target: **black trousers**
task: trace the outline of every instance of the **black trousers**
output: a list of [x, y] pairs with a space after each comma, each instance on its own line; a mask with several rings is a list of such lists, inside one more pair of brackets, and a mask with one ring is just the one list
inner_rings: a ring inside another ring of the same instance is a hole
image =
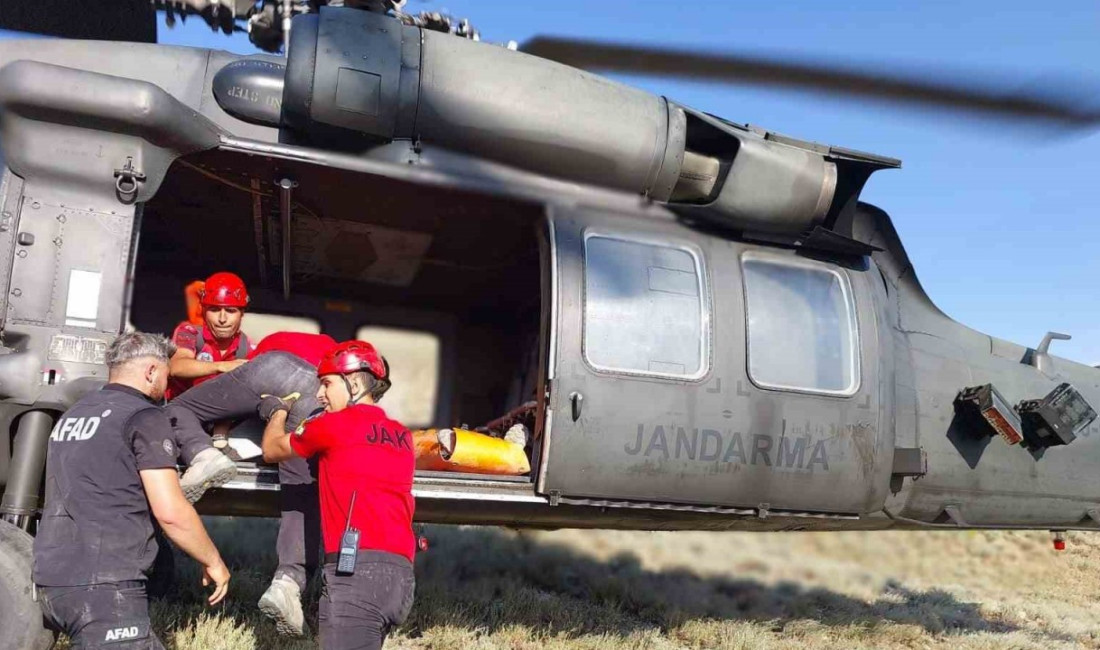
[[391, 628], [404, 622], [412, 607], [415, 588], [415, 579], [412, 564], [404, 557], [386, 552], [360, 550], [355, 572], [352, 576], [336, 575], [334, 562], [324, 564], [324, 585], [319, 604], [318, 622], [322, 650], [379, 650]]
[[[292, 431], [320, 407], [316, 394], [319, 386], [315, 367], [296, 356], [285, 352], [268, 352], [231, 371], [189, 389], [167, 404], [167, 413], [173, 424], [182, 461], [188, 464], [198, 452], [211, 447], [210, 438], [203, 426], [214, 421], [256, 417], [262, 394], [285, 395], [298, 391], [302, 396], [288, 413], [287, 428]], [[307, 578], [307, 567], [311, 570], [316, 567], [320, 546], [319, 502], [316, 483], [316, 465], [304, 459], [294, 458], [279, 464], [280, 492], [280, 524], [277, 542], [279, 565], [277, 573], [291, 577], [304, 591]]]
[[73, 587], [37, 587], [38, 600], [47, 624], [52, 628], [69, 636], [74, 649], [149, 650], [165, 650], [163, 645], [151, 630], [144, 580]]

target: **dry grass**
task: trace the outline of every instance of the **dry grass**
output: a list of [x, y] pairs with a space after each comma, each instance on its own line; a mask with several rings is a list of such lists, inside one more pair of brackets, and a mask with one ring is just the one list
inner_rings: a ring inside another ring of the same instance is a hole
[[[518, 532], [485, 528], [428, 527], [433, 549], [417, 558], [417, 603], [409, 621], [386, 642], [393, 649], [564, 650], [799, 648], [1100, 648], [1100, 536], [1071, 534], [1067, 552], [1053, 553], [1047, 533], [924, 532], [920, 533], [657, 533], [598, 531]], [[179, 594], [153, 604], [154, 626], [169, 648], [223, 650], [316, 648], [314, 640], [281, 640], [254, 607], [273, 569], [274, 521], [212, 519], [207, 521], [235, 573], [229, 604], [210, 611], [202, 608], [193, 562], [178, 559]]]

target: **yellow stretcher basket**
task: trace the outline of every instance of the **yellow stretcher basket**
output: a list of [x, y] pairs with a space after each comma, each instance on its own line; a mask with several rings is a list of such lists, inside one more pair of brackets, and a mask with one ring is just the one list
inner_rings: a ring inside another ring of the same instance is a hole
[[497, 475], [521, 475], [530, 472], [530, 464], [522, 445], [469, 430], [444, 428], [413, 431], [416, 453], [416, 469], [421, 470], [460, 472]]

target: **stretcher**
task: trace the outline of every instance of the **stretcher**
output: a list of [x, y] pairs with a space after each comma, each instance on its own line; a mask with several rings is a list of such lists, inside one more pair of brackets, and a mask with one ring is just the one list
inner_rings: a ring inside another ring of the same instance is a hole
[[416, 469], [421, 470], [459, 472], [498, 475], [521, 475], [530, 472], [530, 465], [523, 446], [510, 441], [469, 430], [444, 428], [413, 431], [416, 454]]

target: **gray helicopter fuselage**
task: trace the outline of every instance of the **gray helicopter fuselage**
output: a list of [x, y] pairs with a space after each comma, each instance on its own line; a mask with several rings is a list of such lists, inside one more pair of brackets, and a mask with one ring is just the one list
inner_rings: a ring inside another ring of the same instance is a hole
[[[417, 513], [422, 521], [576, 527], [839, 530], [901, 527], [1100, 528], [1100, 426], [1093, 422], [1071, 444], [1030, 451], [979, 431], [956, 416], [955, 397], [962, 388], [992, 383], [1013, 405], [1069, 382], [1090, 404], [1100, 404], [1100, 370], [1004, 342], [965, 327], [939, 311], [922, 289], [887, 214], [857, 199], [871, 171], [898, 165], [897, 161], [733, 125], [621, 84], [508, 50], [356, 15], [352, 23], [329, 9], [293, 35], [290, 60], [177, 47], [68, 41], [0, 42], [0, 145], [5, 169], [0, 194], [0, 311], [4, 347], [0, 364], [0, 449], [1, 514], [26, 518], [36, 513], [44, 440], [39, 412], [53, 416], [105, 380], [102, 351], [127, 323], [172, 328], [168, 295], [190, 279], [172, 263], [166, 222], [188, 211], [227, 225], [257, 269], [254, 309], [308, 315], [336, 338], [350, 338], [362, 319], [438, 332], [444, 348], [434, 425], [448, 426], [481, 411], [464, 358], [477, 342], [461, 305], [444, 296], [440, 280], [380, 278], [334, 283], [339, 264], [322, 260], [313, 281], [302, 272], [303, 248], [266, 240], [268, 212], [282, 207], [296, 238], [350, 221], [428, 235], [441, 247], [448, 228], [509, 227], [538, 248], [525, 263], [536, 304], [529, 333], [533, 362], [513, 400], [495, 399], [498, 411], [533, 396], [538, 405], [531, 477], [507, 478], [421, 472], [416, 479]], [[202, 501], [207, 513], [275, 514], [271, 468], [250, 465], [239, 480]], [[460, 270], [451, 275], [484, 273], [482, 301], [521, 304], [508, 289], [511, 267]], [[180, 247], [203, 238], [197, 224], [179, 224]], [[297, 179], [294, 200], [270, 189], [281, 176]], [[439, 219], [413, 229], [423, 209], [438, 210]], [[378, 39], [356, 40], [353, 29], [383, 33]], [[221, 190], [247, 201], [235, 212]], [[313, 205], [309, 219], [293, 210]], [[348, 306], [334, 312], [325, 298]]]

